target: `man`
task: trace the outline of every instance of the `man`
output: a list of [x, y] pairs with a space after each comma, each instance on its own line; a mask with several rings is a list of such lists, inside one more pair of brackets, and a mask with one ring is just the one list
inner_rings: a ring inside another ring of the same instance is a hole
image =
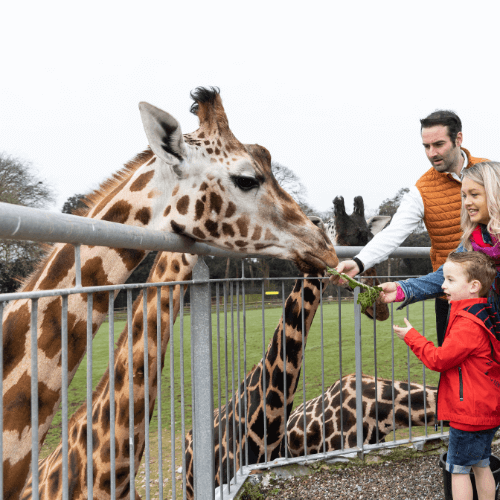
[[[437, 270], [445, 261], [449, 253], [457, 247], [461, 238], [460, 220], [461, 198], [461, 175], [462, 170], [487, 159], [471, 157], [468, 151], [461, 147], [463, 138], [461, 120], [453, 111], [438, 110], [421, 120], [421, 136], [426, 155], [433, 166], [417, 182], [403, 198], [400, 205], [389, 226], [374, 237], [355, 258], [340, 263], [336, 269], [352, 277], [385, 260], [415, 229], [423, 219], [431, 240], [431, 249], [430, 254], [433, 270]], [[435, 303], [438, 346], [443, 342], [449, 306], [446, 300], [438, 298]]]

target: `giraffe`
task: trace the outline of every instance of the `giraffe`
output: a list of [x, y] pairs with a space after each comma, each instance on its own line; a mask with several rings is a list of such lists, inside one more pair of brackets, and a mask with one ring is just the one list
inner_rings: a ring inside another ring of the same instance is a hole
[[[333, 200], [334, 210], [334, 217], [327, 222], [326, 227], [327, 234], [334, 245], [345, 246], [364, 246], [391, 221], [391, 216], [374, 216], [365, 220], [363, 197], [359, 196], [354, 198], [354, 207], [352, 215], [347, 215], [345, 208], [343, 196], [338, 196]], [[380, 284], [375, 267], [370, 267], [360, 275], [369, 278], [362, 281], [369, 286], [376, 286]], [[377, 299], [375, 307], [376, 319], [380, 321], [388, 320], [389, 316], [389, 310], [386, 304]], [[365, 311], [365, 315], [372, 319], [374, 315], [374, 309], [372, 305]]]
[[[218, 247], [246, 253], [276, 256], [292, 260], [303, 270], [337, 265], [338, 261], [330, 241], [306, 216], [295, 201], [279, 186], [272, 174], [270, 153], [262, 146], [241, 144], [231, 132], [218, 89], [197, 88], [191, 95], [194, 101], [191, 110], [199, 119], [199, 127], [195, 132], [183, 135], [178, 121], [169, 114], [147, 103], [140, 103], [141, 117], [150, 147], [125, 166], [88, 198], [91, 206], [85, 215], [92, 218], [175, 233]], [[19, 498], [29, 473], [31, 458], [31, 384], [30, 327], [32, 304], [28, 298], [12, 301], [5, 310], [3, 328], [3, 400], [4, 408], [3, 459], [4, 499]], [[61, 301], [58, 296], [38, 299], [37, 330], [39, 429], [38, 447], [42, 444], [61, 399]], [[123, 283], [148, 252], [135, 250], [84, 246], [81, 250], [81, 281], [83, 287]], [[21, 289], [27, 291], [72, 288], [76, 283], [75, 260], [72, 245], [58, 243]], [[68, 379], [70, 383], [85, 353], [87, 294], [71, 294], [68, 301]], [[92, 331], [94, 336], [108, 311], [108, 293], [94, 293], [92, 313]]]
[[[395, 381], [393, 386], [392, 381], [363, 374], [362, 379], [363, 421], [363, 444], [373, 444], [377, 442], [377, 427], [379, 440], [395, 429], [405, 428], [409, 427], [409, 391], [411, 400], [411, 425], [422, 426], [435, 417], [437, 387], [425, 386], [420, 384]], [[326, 452], [355, 447], [357, 443], [356, 424], [356, 374], [350, 374], [337, 381], [326, 390], [324, 397], [325, 438]], [[323, 453], [323, 410], [321, 395], [306, 403], [307, 454]], [[287, 426], [288, 448], [291, 457], [304, 456], [304, 438], [303, 403], [291, 413]], [[394, 410], [392, 403], [392, 392], [394, 386]], [[342, 443], [341, 424], [341, 415], [344, 439]], [[376, 401], [378, 401], [378, 416], [376, 412]], [[340, 387], [342, 387], [342, 401], [340, 397]], [[395, 418], [395, 427], [392, 425]]]
[[[239, 456], [241, 450], [244, 456], [247, 447], [249, 464], [264, 462], [266, 451], [266, 438], [268, 459], [273, 460], [280, 456], [286, 424], [284, 410], [284, 379], [283, 324], [285, 320], [286, 366], [286, 415], [290, 415], [302, 365], [302, 304], [304, 308], [304, 349], [306, 344], [309, 331], [320, 301], [320, 280], [316, 278], [323, 273], [304, 274], [304, 302], [302, 298], [302, 280], [297, 280], [293, 289], [286, 301], [284, 315], [281, 319], [268, 345], [264, 360], [260, 361], [246, 376], [246, 395], [244, 382], [226, 405], [221, 408], [222, 415], [215, 409], [214, 416], [215, 487], [225, 483], [228, 461], [230, 477], [234, 476], [234, 464], [233, 443], [236, 439], [236, 470], [241, 466]], [[193, 442], [192, 430], [187, 433], [185, 441], [187, 499], [193, 499]], [[247, 436], [243, 435], [240, 443], [238, 433], [234, 437], [232, 425], [227, 426], [227, 421], [232, 422], [234, 411], [236, 427], [247, 425]], [[219, 419], [222, 429], [221, 449], [219, 445]], [[264, 410], [266, 420], [267, 434], [264, 438]], [[264, 386], [266, 395], [266, 405], [264, 409]], [[229, 433], [229, 450], [227, 446], [227, 433]]]
[[[149, 387], [146, 393], [144, 381], [144, 338], [143, 297], [141, 293], [134, 303], [132, 323], [133, 327], [134, 418], [134, 463], [136, 473], [145, 450], [145, 392], [149, 397], [149, 416], [152, 417], [157, 393], [157, 297], [155, 288], [148, 288], [147, 297], [148, 352], [149, 360]], [[129, 401], [128, 327], [126, 326], [120, 336], [114, 356], [115, 392], [115, 407], [116, 499], [130, 498]], [[93, 497], [103, 499], [111, 498], [110, 417], [109, 366], [92, 396], [93, 468], [94, 472]], [[87, 424], [86, 401], [73, 415], [68, 425], [68, 458], [71, 465], [68, 469], [68, 497], [74, 500], [88, 499], [87, 476]], [[183, 281], [191, 279], [192, 270], [198, 259], [195, 254], [160, 252], [157, 256], [151, 270], [148, 283]], [[48, 457], [39, 461], [39, 499], [51, 499], [62, 498], [62, 442]], [[169, 286], [161, 288], [161, 369], [163, 369], [165, 355], [170, 335]], [[172, 308], [174, 321], [179, 311], [182, 292], [178, 284], [173, 290]], [[22, 495], [23, 500], [32, 498], [31, 477]], [[140, 498], [135, 491], [135, 499]]]

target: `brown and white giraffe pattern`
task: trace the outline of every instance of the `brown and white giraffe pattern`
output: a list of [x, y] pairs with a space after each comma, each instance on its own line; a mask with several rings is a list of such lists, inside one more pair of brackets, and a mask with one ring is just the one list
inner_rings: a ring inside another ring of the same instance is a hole
[[[124, 328], [118, 341], [115, 353], [114, 375], [115, 381], [115, 435], [116, 499], [130, 498], [129, 385], [128, 328]], [[93, 393], [92, 402], [93, 466], [94, 475], [93, 498], [106, 499], [111, 498], [110, 416], [109, 367]], [[134, 464], [137, 472], [145, 447], [144, 327], [143, 298], [142, 293], [134, 303], [132, 320], [134, 389]], [[68, 426], [68, 497], [75, 500], [88, 498], [87, 479], [87, 411], [85, 402], [73, 415]], [[183, 281], [191, 279], [192, 270], [198, 259], [195, 255], [163, 252], [158, 255], [150, 273], [148, 283]], [[147, 315], [149, 383], [149, 414], [151, 419], [157, 394], [157, 293], [154, 287], [147, 290]], [[39, 499], [62, 499], [62, 442], [50, 455], [39, 462]], [[165, 355], [170, 336], [169, 287], [161, 287], [161, 368], [163, 369]], [[178, 284], [173, 289], [172, 309], [174, 322], [179, 310], [182, 291]], [[26, 500], [32, 497], [31, 479], [21, 497]]]
[[[236, 469], [240, 467], [240, 449], [244, 458], [248, 449], [248, 459], [250, 464], [260, 463], [264, 461], [266, 451], [264, 433], [264, 375], [265, 375], [267, 450], [268, 461], [279, 457], [286, 424], [284, 417], [285, 398], [284, 394], [283, 317], [282, 317], [267, 348], [264, 363], [262, 359], [246, 376], [246, 413], [245, 409], [245, 387], [243, 381], [238, 391], [229, 401], [227, 411], [229, 420], [226, 420], [226, 404], [222, 408], [221, 419], [217, 408], [214, 415], [215, 486], [227, 481], [227, 468], [229, 464], [231, 478], [234, 474], [234, 461], [233, 446], [236, 450]], [[306, 344], [309, 331], [320, 301], [320, 280], [307, 276], [304, 282], [304, 301], [302, 301], [302, 289], [301, 280], [296, 281], [294, 288], [285, 303], [286, 383], [286, 397], [287, 417], [291, 411], [302, 365], [302, 303], [304, 307], [304, 348]], [[192, 430], [186, 436], [186, 469], [187, 499], [193, 499], [193, 451]], [[219, 447], [219, 419], [222, 431], [221, 447]], [[233, 433], [233, 411], [236, 424], [236, 437]], [[242, 430], [242, 441], [238, 440], [240, 425]], [[245, 421], [247, 425], [247, 436], [244, 435]], [[229, 432], [229, 448], [226, 446]]]
[[[140, 105], [142, 120], [151, 148], [140, 155], [89, 197], [92, 206], [86, 216], [93, 218], [187, 235], [215, 246], [265, 255], [278, 255], [295, 261], [302, 270], [335, 266], [338, 262], [333, 247], [323, 231], [315, 227], [288, 194], [278, 185], [271, 172], [269, 152], [260, 146], [245, 146], [236, 139], [230, 130], [219, 94], [214, 90], [196, 89], [194, 110], [201, 122], [198, 131], [183, 137], [179, 123], [170, 115], [146, 103]], [[4, 498], [19, 498], [28, 475], [31, 457], [31, 418], [30, 303], [26, 300], [18, 300], [9, 305], [4, 315], [4, 393], [4, 446], [3, 450]], [[39, 448], [43, 442], [61, 398], [61, 302], [59, 298], [39, 299], [38, 322], [39, 408]], [[97, 286], [123, 283], [146, 255], [145, 251], [84, 246], [81, 250], [82, 286]], [[75, 285], [74, 251], [71, 245], [55, 245], [52, 252], [25, 286], [24, 291], [68, 288]], [[68, 306], [69, 383], [83, 357], [86, 345], [86, 295], [70, 295]], [[94, 335], [105, 317], [108, 306], [108, 293], [95, 293], [91, 327]], [[228, 154], [226, 163], [219, 161]]]
[[[420, 384], [397, 381], [393, 382], [389, 380], [362, 375], [363, 444], [376, 444], [378, 430], [378, 439], [381, 440], [393, 430], [409, 427], [411, 405], [411, 425], [422, 426], [433, 421], [435, 413], [437, 388]], [[357, 443], [356, 410], [356, 377], [354, 373], [345, 376], [328, 388], [324, 395], [324, 409], [325, 431], [323, 435], [323, 404], [321, 395], [306, 403], [306, 430], [307, 454], [323, 453], [323, 436], [325, 440], [325, 452], [356, 447]], [[304, 405], [302, 404], [292, 412], [287, 424], [287, 434], [289, 457], [304, 456]], [[342, 386], [342, 403], [339, 395]], [[394, 389], [394, 407], [392, 399], [393, 387]], [[378, 401], [378, 414], [376, 403]], [[395, 418], [395, 428], [393, 422]]]

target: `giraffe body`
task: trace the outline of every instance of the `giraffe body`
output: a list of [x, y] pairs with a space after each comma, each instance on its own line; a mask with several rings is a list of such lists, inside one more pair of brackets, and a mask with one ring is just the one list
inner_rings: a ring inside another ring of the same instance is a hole
[[[414, 383], [395, 381], [393, 385], [391, 380], [362, 375], [363, 426], [363, 444], [376, 444], [377, 428], [379, 441], [395, 429], [408, 428], [410, 423], [408, 391], [411, 395], [411, 424], [415, 426], [425, 426], [425, 417], [429, 423], [434, 419], [436, 403], [437, 388]], [[321, 395], [306, 403], [307, 454], [323, 453], [323, 437], [325, 438], [326, 452], [356, 447], [357, 443], [356, 412], [356, 374], [349, 374], [329, 387], [324, 395], [325, 434], [323, 434], [323, 408]], [[304, 456], [304, 430], [303, 413], [304, 405], [302, 404], [293, 411], [288, 421], [287, 428], [289, 456], [294, 457]], [[378, 401], [378, 420], [376, 416], [376, 401]], [[392, 403], [392, 393], [394, 387], [394, 410]], [[342, 386], [342, 405], [340, 397], [340, 386]], [[343, 429], [344, 439], [342, 443], [341, 424]], [[375, 398], [375, 385], [377, 389], [377, 398]], [[393, 415], [395, 419], [395, 428], [393, 424]]]
[[[199, 118], [200, 126], [197, 131], [183, 136], [180, 125], [171, 115], [145, 103], [140, 104], [141, 117], [151, 148], [140, 155], [88, 197], [91, 205], [86, 217], [181, 234], [214, 246], [247, 253], [281, 256], [295, 261], [301, 270], [336, 265], [338, 261], [333, 248], [325, 233], [313, 225], [289, 195], [278, 185], [271, 172], [270, 155], [266, 149], [257, 145], [242, 145], [230, 131], [218, 90], [197, 89], [192, 95], [195, 101], [192, 110]], [[5, 499], [16, 499], [20, 497], [29, 473], [31, 457], [31, 413], [30, 302], [25, 299], [12, 302], [4, 312], [4, 392], [4, 443], [3, 466]], [[56, 296], [38, 300], [39, 449], [42, 444], [61, 399], [61, 299]], [[81, 250], [82, 286], [110, 285], [123, 283], [146, 255], [145, 251], [83, 246]], [[58, 244], [21, 290], [28, 291], [69, 288], [75, 285], [75, 263], [72, 245]], [[83, 294], [70, 296], [68, 318], [69, 384], [84, 355], [86, 346], [86, 319], [87, 297]], [[94, 335], [105, 318], [108, 306], [108, 292], [94, 293], [92, 329]]]

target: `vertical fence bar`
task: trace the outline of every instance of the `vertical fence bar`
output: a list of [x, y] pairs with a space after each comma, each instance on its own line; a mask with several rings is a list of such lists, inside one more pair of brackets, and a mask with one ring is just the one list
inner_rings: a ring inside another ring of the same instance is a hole
[[307, 457], [307, 429], [306, 406], [306, 394], [305, 373], [306, 369], [305, 362], [305, 324], [304, 301], [304, 280], [301, 280], [301, 330], [302, 352], [301, 360], [302, 368], [302, 377], [303, 399], [303, 416], [304, 438], [304, 456]]
[[283, 387], [284, 395], [283, 393], [284, 407], [284, 437], [285, 459], [288, 459], [288, 453], [287, 430], [287, 366], [286, 343], [286, 324], [285, 301], [285, 284], [282, 280], [282, 319], [283, 326], [282, 339], [283, 361]]
[[142, 289], [143, 307], [143, 332], [144, 366], [144, 380], [143, 384], [144, 390], [144, 413], [145, 435], [145, 462], [146, 484], [146, 500], [150, 500], [150, 463], [149, 428], [149, 359], [148, 336], [148, 322], [147, 299], [147, 289]]
[[237, 482], [237, 460], [236, 443], [237, 439], [236, 426], [236, 404], [235, 381], [235, 348], [234, 325], [234, 301], [233, 282], [230, 282], [230, 301], [231, 323], [231, 336], [232, 372], [232, 381], [231, 379], [232, 389], [231, 395], [232, 403], [232, 421], [233, 435], [233, 454], [234, 478], [236, 484]]
[[238, 395], [237, 404], [234, 406], [238, 408], [238, 434], [240, 446], [239, 452], [240, 458], [239, 462], [240, 464], [240, 475], [243, 475], [242, 467], [243, 463], [242, 434], [241, 397], [241, 343], [240, 319], [239, 286], [240, 282], [236, 282], [236, 302], [237, 324], [237, 343], [238, 341], [237, 350], [238, 352], [237, 369], [238, 374], [237, 379]]
[[39, 495], [38, 446], [38, 373], [37, 338], [38, 306], [38, 299], [32, 299], [31, 322], [31, 414], [32, 436], [32, 494], [34, 499], [38, 500]]
[[109, 381], [110, 403], [110, 462], [111, 468], [110, 472], [111, 476], [110, 478], [111, 498], [116, 498], [116, 460], [115, 437], [115, 372], [114, 367], [115, 363], [114, 354], [114, 299], [115, 295], [114, 291], [109, 291], [109, 306], [108, 310], [109, 330], [108, 346], [109, 356]]
[[245, 286], [245, 282], [242, 282], [242, 298], [243, 320], [243, 345], [244, 355], [243, 366], [244, 374], [243, 372], [244, 388], [244, 410], [245, 432], [245, 465], [248, 465], [249, 460], [248, 455], [248, 447], [247, 440], [248, 432], [247, 417], [248, 413], [247, 408], [247, 383], [246, 379], [247, 369], [247, 353], [246, 348], [247, 344], [246, 335], [246, 305]]
[[62, 496], [63, 500], [68, 500], [68, 321], [68, 296], [63, 294], [62, 299], [61, 330], [61, 359], [62, 381], [62, 483]]
[[171, 409], [171, 470], [172, 474], [171, 478], [172, 482], [172, 498], [176, 499], [176, 480], [175, 476], [176, 472], [175, 465], [175, 376], [174, 365], [175, 361], [174, 352], [174, 325], [173, 292], [173, 286], [169, 286], [169, 311], [170, 353], [170, 387]]
[[[180, 317], [179, 324], [180, 348], [180, 360], [181, 394], [181, 432], [182, 468], [183, 471], [182, 476], [183, 500], [186, 500], [186, 473], [185, 441], [184, 436], [186, 435], [185, 426], [185, 394], [184, 361], [184, 290], [182, 286], [180, 289], [180, 308], [179, 313]], [[158, 497], [162, 499], [162, 496]]]
[[375, 421], [377, 422], [376, 429], [376, 444], [379, 445], [379, 433], [378, 416], [379, 412], [378, 399], [378, 385], [377, 362], [377, 343], [376, 312], [376, 301], [373, 305], [373, 328], [374, 350], [374, 366], [375, 388]]
[[87, 450], [87, 489], [89, 498], [93, 498], [93, 447], [92, 402], [92, 390], [93, 386], [92, 379], [93, 364], [92, 353], [93, 319], [92, 315], [93, 307], [93, 294], [89, 293], [87, 296], [87, 378]]
[[[428, 429], [427, 412], [426, 389], [426, 367], [422, 362], [423, 381], [424, 395], [423, 393], [424, 405], [424, 411], [425, 433], [425, 437], [429, 436], [428, 435]], [[422, 334], [425, 338], [425, 301], [422, 301], [422, 323], [423, 327], [422, 330]]]
[[[0, 408], [0, 463], [3, 464], [3, 400]], [[0, 392], [2, 395], [2, 400], [3, 398], [3, 347], [0, 349]], [[3, 315], [4, 303], [0, 301], [0, 340], [2, 347], [3, 345]], [[3, 492], [3, 465], [0, 469], [0, 492]]]
[[322, 423], [323, 433], [322, 431], [323, 439], [323, 453], [326, 453], [326, 434], [325, 411], [324, 397], [325, 391], [324, 368], [324, 343], [323, 320], [323, 299], [322, 301], [323, 293], [323, 282], [320, 278], [320, 316], [321, 338], [321, 367], [322, 389], [321, 397], [322, 399]]
[[134, 456], [135, 458], [134, 433], [134, 402], [133, 379], [133, 337], [132, 314], [132, 290], [127, 288], [127, 316], [128, 338], [128, 366], [129, 388], [129, 455], [130, 459], [129, 470], [130, 471], [129, 482], [131, 492], [135, 491], [135, 463]]
[[[231, 490], [230, 487], [230, 464], [229, 451], [230, 447], [229, 432], [229, 395], [228, 386], [229, 382], [228, 359], [228, 336], [227, 313], [227, 282], [223, 282], [224, 308], [224, 323], [225, 345], [225, 390], [226, 430], [226, 477], [229, 494]], [[222, 486], [222, 479], [221, 484]]]
[[193, 413], [194, 445], [193, 455], [195, 496], [195, 500], [212, 500], [214, 496], [214, 465], [213, 442], [213, 381], [212, 356], [210, 286], [207, 282], [209, 278], [209, 270], [201, 256], [193, 270], [193, 280], [191, 302], [191, 336], [197, 360], [191, 359], [194, 399], [196, 403], [196, 407]]
[[394, 336], [393, 323], [394, 325], [394, 318], [393, 303], [391, 303], [391, 349], [392, 371], [392, 392], [391, 396], [392, 400], [393, 432], [393, 440], [396, 441], [396, 433], [395, 410], [395, 386], [394, 388], [395, 380], [395, 362], [394, 357], [395, 353]]
[[343, 375], [342, 364], [342, 331], [341, 308], [341, 296], [340, 287], [337, 287], [338, 307], [338, 317], [339, 339], [339, 382], [340, 410], [341, 408], [340, 415], [341, 443], [341, 450], [344, 451], [344, 442], [343, 419], [343, 383], [342, 379]]
[[221, 375], [220, 340], [220, 291], [219, 283], [216, 283], [216, 318], [217, 340], [217, 362], [218, 384], [218, 413], [219, 417], [218, 434], [219, 447], [218, 452], [219, 475], [220, 489], [220, 499], [224, 500], [223, 483], [222, 452], [222, 423], [221, 386], [222, 382]]
[[[411, 399], [411, 383], [410, 360], [410, 349], [407, 345], [407, 362], [408, 384], [408, 413], [409, 435], [409, 440], [412, 441], [412, 422]], [[407, 304], [406, 309], [406, 315], [409, 321], [410, 319], [409, 311], [409, 307]]]
[[[158, 437], [158, 448], [159, 494], [159, 499], [163, 498], [163, 470], [162, 447], [162, 388], [161, 371], [162, 351], [161, 310], [161, 287], [156, 287], [156, 310], [157, 314], [156, 323], [157, 360], [157, 415]], [[185, 463], [183, 469], [183, 479], [185, 485]], [[181, 371], [181, 377], [184, 375]]]
[[363, 433], [363, 415], [362, 392], [362, 357], [361, 326], [361, 306], [357, 303], [358, 299], [360, 288], [356, 286], [354, 293], [354, 307], [355, 329], [355, 361], [356, 383], [356, 417], [357, 439], [357, 446], [362, 457], [364, 444]]
[[266, 391], [267, 393], [266, 384], [266, 360], [265, 353], [266, 349], [265, 342], [265, 292], [264, 281], [263, 279], [261, 292], [262, 294], [262, 354], [262, 371], [263, 393], [264, 398], [263, 405], [263, 414], [264, 440], [265, 462], [266, 464], [268, 460], [267, 447], [267, 402]]

